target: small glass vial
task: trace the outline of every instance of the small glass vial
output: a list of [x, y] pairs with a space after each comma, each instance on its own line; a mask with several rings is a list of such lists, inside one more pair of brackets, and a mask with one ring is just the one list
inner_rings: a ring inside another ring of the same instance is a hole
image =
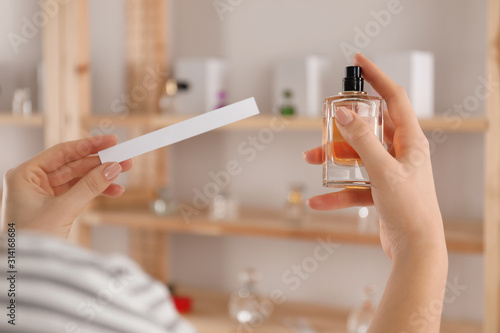
[[243, 286], [238, 290], [232, 293], [229, 300], [229, 313], [230, 317], [241, 324], [249, 324], [257, 326], [257, 325], [262, 323], [271, 315], [272, 309], [266, 306], [266, 299], [259, 295], [256, 290], [256, 285], [261, 276], [259, 272], [251, 268], [242, 271], [239, 275], [239, 279]]
[[374, 304], [373, 299], [375, 292], [375, 286], [371, 285], [366, 286], [364, 291], [365, 299], [361, 308], [353, 310], [348, 317], [347, 323], [348, 333], [367, 333], [371, 323], [375, 315], [375, 308]]
[[306, 210], [306, 206], [303, 193], [305, 187], [301, 184], [293, 184], [290, 188], [290, 190], [287, 195], [287, 200], [284, 209], [284, 217], [286, 221], [295, 226], [299, 226], [305, 220]]
[[210, 220], [215, 221], [223, 220], [228, 221], [234, 221], [239, 218], [240, 212], [240, 203], [237, 198], [227, 194], [226, 192], [222, 192], [214, 197], [214, 198], [210, 204], [209, 209], [208, 216]]
[[283, 116], [291, 116], [295, 115], [295, 108], [293, 102], [293, 92], [290, 90], [285, 90], [283, 93], [283, 99], [284, 99], [283, 103], [280, 107], [280, 114]]
[[350, 66], [346, 68], [346, 76], [343, 80], [343, 91], [336, 96], [329, 97], [324, 100], [323, 109], [323, 144], [325, 157], [323, 165], [323, 186], [327, 187], [344, 188], [370, 188], [370, 181], [365, 169], [362, 161], [356, 151], [344, 140], [337, 127], [335, 119], [335, 114], [340, 107], [356, 113], [369, 124], [371, 128], [382, 144], [383, 142], [383, 99], [376, 96], [370, 96], [363, 91], [364, 81], [361, 75], [361, 67], [355, 66]]
[[151, 201], [149, 205], [151, 211], [155, 214], [159, 216], [163, 216], [172, 215], [176, 213], [178, 204], [174, 198], [170, 188], [168, 187], [161, 187], [158, 191], [157, 199]]

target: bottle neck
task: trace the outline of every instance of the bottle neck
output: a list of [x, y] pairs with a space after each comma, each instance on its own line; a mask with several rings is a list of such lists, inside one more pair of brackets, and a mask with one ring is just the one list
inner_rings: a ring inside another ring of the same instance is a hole
[[340, 94], [338, 95], [367, 95], [367, 92], [363, 91], [343, 91], [338, 93]]

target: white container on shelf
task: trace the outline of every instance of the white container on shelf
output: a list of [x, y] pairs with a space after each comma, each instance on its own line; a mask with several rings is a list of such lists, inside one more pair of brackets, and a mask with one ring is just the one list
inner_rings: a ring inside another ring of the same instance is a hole
[[276, 62], [274, 70], [274, 78], [273, 101], [275, 107], [278, 107], [284, 103], [283, 95], [286, 90], [292, 91], [292, 101], [297, 115], [311, 117], [321, 117], [322, 113], [322, 104], [323, 100], [326, 95], [325, 88], [325, 81], [327, 77], [329, 65], [328, 59], [319, 56], [309, 55], [311, 56], [288, 58], [282, 59]]
[[182, 114], [197, 114], [211, 111], [217, 107], [219, 103], [219, 95], [222, 91], [226, 91], [226, 80], [227, 64], [225, 60], [217, 58], [186, 58], [184, 59], [179, 59], [175, 62], [174, 71], [174, 75], [177, 81], [181, 83], [186, 83], [189, 87], [185, 90], [179, 90], [175, 98], [175, 112]]
[[0, 63], [0, 110], [11, 110], [15, 91], [19, 86], [19, 82], [18, 74], [12, 64], [6, 63]]
[[375, 63], [387, 74], [395, 81], [406, 89], [408, 96], [418, 118], [429, 118], [434, 116], [434, 57], [433, 53], [424, 51], [401, 51], [378, 56], [374, 58]]

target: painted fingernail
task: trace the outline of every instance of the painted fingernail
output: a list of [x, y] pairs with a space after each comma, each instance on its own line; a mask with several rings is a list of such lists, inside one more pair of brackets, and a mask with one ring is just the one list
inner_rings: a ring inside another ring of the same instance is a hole
[[352, 114], [348, 109], [344, 108], [338, 108], [335, 113], [335, 116], [337, 120], [341, 125], [346, 126], [350, 124], [353, 120], [354, 118]]
[[121, 172], [122, 168], [119, 163], [115, 162], [105, 168], [103, 174], [104, 172], [105, 179], [109, 181], [115, 178]]

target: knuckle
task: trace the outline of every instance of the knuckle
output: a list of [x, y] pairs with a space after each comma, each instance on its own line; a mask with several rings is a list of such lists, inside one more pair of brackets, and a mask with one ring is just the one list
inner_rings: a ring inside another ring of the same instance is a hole
[[5, 173], [5, 177], [7, 178], [12, 177], [15, 172], [15, 169], [11, 168], [12, 169], [8, 169]]
[[4, 175], [4, 180], [5, 184], [8, 184], [12, 182], [12, 181], [15, 177], [15, 169], [11, 168], [6, 171]]
[[371, 132], [367, 125], [363, 122], [365, 121], [360, 120], [354, 127], [352, 132], [349, 136], [351, 142], [359, 144], [363, 144], [370, 140], [371, 140]]
[[402, 86], [398, 84], [397, 83], [396, 89], [396, 93], [401, 96], [407, 96], [407, 92], [405, 88]]
[[85, 177], [84, 179], [84, 183], [90, 193], [97, 196], [98, 195], [101, 193], [99, 182], [95, 177], [89, 176], [91, 177]]
[[422, 136], [416, 139], [415, 144], [416, 148], [422, 151], [427, 153], [430, 152], [430, 145], [429, 140], [424, 136], [426, 135], [422, 135]]

